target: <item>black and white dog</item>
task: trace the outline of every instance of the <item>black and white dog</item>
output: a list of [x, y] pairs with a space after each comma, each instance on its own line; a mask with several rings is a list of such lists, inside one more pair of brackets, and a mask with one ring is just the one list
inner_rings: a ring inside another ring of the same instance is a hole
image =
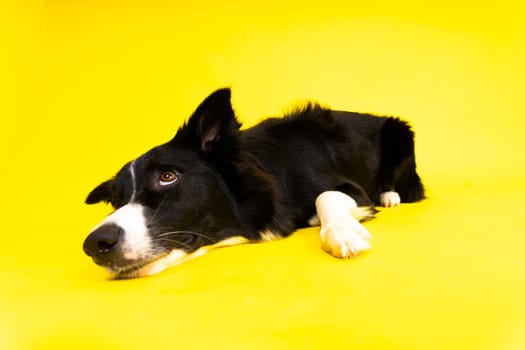
[[370, 234], [359, 222], [374, 215], [373, 205], [396, 206], [403, 202], [414, 202], [424, 198], [424, 189], [416, 170], [413, 133], [407, 123], [397, 118], [331, 110], [312, 104], [283, 117], [268, 119], [242, 132], [231, 105], [229, 89], [220, 89], [206, 98], [170, 141], [152, 149], [124, 166], [115, 177], [96, 187], [86, 199], [86, 203], [109, 202], [116, 210], [91, 231], [83, 244], [84, 251], [98, 264], [105, 267], [119, 279], [151, 275], [216, 247], [269, 240], [288, 236], [297, 228], [321, 224], [321, 245], [328, 253], [341, 258], [353, 257], [370, 248]]

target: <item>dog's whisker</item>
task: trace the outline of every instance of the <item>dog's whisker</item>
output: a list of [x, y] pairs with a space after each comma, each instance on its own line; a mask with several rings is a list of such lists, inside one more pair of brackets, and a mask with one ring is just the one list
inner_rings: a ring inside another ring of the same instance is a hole
[[164, 203], [165, 200], [167, 196], [167, 192], [163, 197], [157, 208], [154, 213], [152, 217], [148, 219], [147, 224], [148, 225], [155, 219], [159, 212], [161, 207]]
[[161, 242], [163, 241], [177, 244], [186, 248], [190, 250], [192, 250], [192, 247], [189, 245], [183, 242], [177, 240], [166, 238], [158, 238], [154, 240], [157, 242]]
[[217, 242], [216, 241], [208, 235], [203, 233], [199, 233], [194, 231], [185, 231], [181, 230], [179, 231], [172, 231], [166, 232], [156, 235], [156, 237], [162, 237], [180, 234], [192, 234], [206, 239], [213, 243]]

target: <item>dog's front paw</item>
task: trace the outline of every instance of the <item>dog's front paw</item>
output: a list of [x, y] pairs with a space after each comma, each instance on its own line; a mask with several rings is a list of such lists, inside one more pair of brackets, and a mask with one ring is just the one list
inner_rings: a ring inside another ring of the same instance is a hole
[[371, 248], [370, 240], [371, 236], [363, 225], [356, 221], [355, 222], [342, 225], [338, 224], [326, 226], [321, 228], [321, 238], [322, 248], [333, 256], [341, 258], [349, 258], [357, 256], [362, 252]]
[[395, 207], [400, 205], [401, 201], [400, 197], [398, 193], [393, 191], [389, 191], [380, 194], [380, 201], [382, 206], [387, 207]]
[[308, 225], [313, 227], [318, 226], [320, 226], [320, 220], [318, 216], [317, 215], [313, 215], [308, 221]]

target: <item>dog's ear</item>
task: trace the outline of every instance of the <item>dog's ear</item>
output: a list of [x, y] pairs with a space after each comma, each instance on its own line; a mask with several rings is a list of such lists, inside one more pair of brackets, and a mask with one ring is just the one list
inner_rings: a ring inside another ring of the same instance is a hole
[[103, 201], [107, 202], [111, 202], [112, 197], [113, 193], [113, 180], [109, 180], [104, 182], [91, 191], [85, 201], [86, 204], [94, 204]]
[[205, 99], [198, 107], [185, 125], [180, 128], [172, 141], [175, 142], [182, 142], [197, 148], [204, 153], [212, 153], [216, 148], [217, 144], [224, 140], [227, 140], [237, 136], [241, 125], [235, 116], [231, 103], [231, 91], [227, 87], [214, 92]]

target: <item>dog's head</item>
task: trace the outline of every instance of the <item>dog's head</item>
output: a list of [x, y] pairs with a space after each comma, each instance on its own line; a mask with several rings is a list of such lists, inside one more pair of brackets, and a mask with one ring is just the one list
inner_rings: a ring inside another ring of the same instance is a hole
[[[110, 203], [116, 210], [93, 229], [84, 242], [84, 251], [98, 264], [105, 267], [120, 278], [149, 275], [160, 271], [204, 247], [229, 242], [233, 244], [240, 241], [232, 238], [242, 236], [249, 238], [250, 232], [257, 229], [257, 223], [249, 222], [248, 213], [237, 193], [242, 192], [244, 197], [252, 197], [261, 212], [271, 210], [272, 192], [271, 180], [253, 170], [254, 165], [248, 165], [240, 159], [239, 142], [239, 132], [240, 124], [235, 117], [230, 101], [230, 89], [223, 89], [215, 92], [203, 101], [185, 125], [180, 128], [172, 140], [151, 150], [125, 165], [115, 177], [99, 185], [87, 196], [86, 203], [91, 204], [103, 201]], [[257, 190], [245, 190], [244, 182], [257, 182]], [[248, 177], [242, 173], [251, 173]]]

